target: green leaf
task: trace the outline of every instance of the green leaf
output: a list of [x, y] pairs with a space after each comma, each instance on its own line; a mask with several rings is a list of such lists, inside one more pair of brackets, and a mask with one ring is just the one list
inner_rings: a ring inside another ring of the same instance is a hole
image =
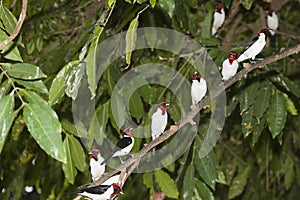
[[0, 86], [0, 98], [1, 98], [9, 92], [12, 86], [12, 84], [10, 80], [5, 80]]
[[42, 80], [32, 81], [26, 81], [18, 79], [14, 79], [14, 81], [21, 85], [23, 85], [25, 88], [34, 90], [41, 93], [48, 93], [48, 89], [47, 88], [43, 82]]
[[48, 114], [54, 111], [44, 106], [32, 103], [29, 103], [25, 105], [23, 110], [24, 120], [28, 129], [33, 137], [43, 150], [48, 154], [54, 158], [61, 162], [66, 163], [66, 154], [62, 140], [61, 133], [61, 127], [58, 119]]
[[79, 86], [80, 88], [82, 76], [84, 75], [84, 71], [85, 67], [83, 63], [81, 63], [77, 65], [74, 65], [67, 75], [65, 83], [66, 87], [65, 91], [66, 95], [70, 97], [74, 100], [76, 99], [78, 92]]
[[1, 129], [0, 136], [0, 155], [1, 153], [7, 136], [14, 119], [14, 111], [13, 113], [14, 105], [14, 97], [13, 92], [9, 95], [7, 95], [1, 98], [0, 99], [0, 131]]
[[72, 155], [73, 153], [71, 149], [70, 142], [68, 134], [64, 141], [64, 147], [66, 151], [66, 163], [64, 163], [62, 164], [62, 168], [64, 172], [66, 179], [70, 182], [68, 183], [74, 184], [75, 178], [77, 174], [77, 170], [75, 168], [74, 164], [72, 160]]
[[266, 125], [267, 119], [266, 115], [264, 115], [257, 123], [253, 128], [252, 133], [252, 140], [251, 145], [254, 146], [255, 144], [258, 140], [258, 139], [262, 133]]
[[132, 20], [127, 31], [126, 36], [126, 62], [128, 65], [128, 67], [131, 63], [131, 59], [132, 51], [136, 50], [135, 49], [135, 45], [137, 34], [137, 30], [138, 24], [139, 12], [136, 17]]
[[196, 188], [198, 192], [200, 197], [201, 197], [201, 199], [209, 200], [213, 200], [215, 199], [214, 196], [210, 190], [204, 183], [197, 179], [194, 179], [195, 185]]
[[[1, 54], [4, 58], [15, 61], [23, 62], [23, 60], [17, 47], [18, 46], [15, 46], [13, 42], [10, 42], [2, 49]], [[6, 33], [1, 29], [0, 30], [0, 42], [1, 42], [7, 39], [8, 37]]]
[[155, 177], [156, 182], [162, 191], [163, 192], [170, 198], [178, 198], [179, 193], [177, 188], [175, 184], [173, 179], [165, 172], [161, 170], [154, 171]]
[[215, 181], [217, 177], [216, 166], [214, 155], [213, 153], [208, 154], [207, 156], [201, 159], [200, 156], [199, 152], [197, 157], [196, 155], [195, 158], [195, 164], [194, 162], [197, 172], [198, 170], [198, 173], [207, 185], [211, 187], [213, 189], [215, 189]]
[[242, 90], [240, 97], [240, 111], [241, 115], [255, 102], [256, 102], [257, 91], [258, 91], [260, 84], [259, 82], [254, 82], [249, 86]]
[[150, 0], [150, 4], [152, 8], [154, 8], [156, 4], [156, 0]]
[[279, 75], [270, 78], [271, 80], [272, 81], [279, 84], [288, 91], [292, 93], [297, 97], [299, 98], [300, 96], [300, 87], [294, 82], [289, 79], [283, 75], [281, 74], [277, 74]]
[[203, 41], [204, 39], [205, 38], [210, 38], [211, 36], [211, 27], [212, 19], [213, 11], [209, 11], [205, 17], [201, 28], [201, 37]]
[[240, 0], [241, 4], [246, 8], [244, 9], [250, 10], [251, 7], [253, 3], [253, 0]]
[[159, 2], [159, 6], [163, 9], [167, 11], [167, 12], [171, 19], [173, 17], [175, 6], [175, 1], [173, 0], [160, 0]]
[[220, 46], [220, 41], [216, 38], [200, 38], [198, 41], [201, 45], [206, 47], [207, 46], [211, 46], [209, 47], [214, 46]]
[[287, 112], [286, 107], [286, 103], [284, 98], [281, 92], [277, 90], [275, 90], [275, 92], [271, 98], [269, 107], [267, 113], [267, 119], [268, 127], [271, 133], [273, 138], [280, 134], [284, 127], [286, 122]]
[[17, 20], [15, 16], [5, 7], [4, 6], [2, 2], [0, 5], [0, 20], [3, 25], [5, 29], [5, 31], [6, 31], [10, 34], [12, 34], [16, 26], [17, 22]]
[[9, 68], [8, 65], [3, 65], [4, 68], [11, 77], [29, 80], [33, 80], [47, 77], [42, 71], [40, 68], [32, 64], [26, 63], [15, 63], [17, 64], [12, 64]]
[[290, 189], [295, 178], [294, 164], [293, 160], [289, 157], [288, 157], [285, 162], [284, 167], [283, 165], [283, 170], [285, 174], [284, 177], [284, 185], [286, 190], [289, 190]]
[[52, 105], [58, 103], [61, 98], [63, 97], [65, 91], [66, 85], [65, 87], [65, 82], [68, 75], [74, 66], [77, 66], [79, 62], [77, 59], [76, 61], [72, 61], [65, 65], [56, 76], [51, 85], [49, 93], [49, 101], [50, 105]]
[[298, 111], [293, 101], [289, 98], [287, 94], [283, 94], [284, 97], [286, 101], [286, 108], [287, 110], [290, 114], [295, 116], [298, 115]]
[[248, 179], [251, 171], [251, 168], [249, 164], [246, 168], [239, 169], [239, 173], [234, 178], [232, 184], [230, 186], [228, 194], [228, 198], [231, 199], [232, 199], [238, 196], [244, 191], [244, 187], [246, 186], [247, 182]]
[[269, 101], [271, 96], [271, 92], [272, 90], [271, 85], [269, 82], [265, 81], [260, 84], [260, 88], [257, 90], [257, 94], [255, 99], [256, 99], [253, 105], [253, 115], [258, 118], [262, 118], [263, 115], [267, 109], [269, 105]]
[[244, 136], [245, 137], [246, 137], [252, 132], [254, 124], [256, 124], [256, 119], [253, 118], [254, 110], [253, 111], [253, 106], [249, 107], [242, 115], [242, 132]]
[[154, 190], [153, 177], [153, 173], [147, 172], [149, 173], [144, 173], [143, 176], [143, 182], [145, 186], [146, 184], [146, 187], [150, 189], [150, 199], [153, 198]]
[[84, 150], [81, 145], [79, 141], [74, 137], [72, 135], [68, 135], [67, 139], [69, 140], [69, 146], [70, 150], [72, 153], [71, 155], [72, 161], [76, 168], [82, 172], [84, 172], [84, 171], [86, 167], [86, 162], [84, 162], [85, 160], [85, 154]]
[[142, 100], [140, 94], [138, 92], [134, 92], [129, 101], [129, 111], [133, 117], [137, 120], [137, 121], [139, 124], [142, 117], [143, 117], [144, 111]]
[[103, 140], [106, 136], [106, 128], [109, 117], [109, 102], [105, 102], [107, 103], [100, 105], [97, 109], [95, 114], [92, 118], [90, 124], [89, 131], [88, 129], [89, 135], [89, 147], [91, 147], [95, 138], [96, 141], [100, 146], [103, 142]]
[[107, 3], [108, 3], [108, 7], [111, 8], [113, 4], [115, 1], [116, 0], [108, 0]]
[[183, 199], [187, 199], [188, 200], [192, 199], [193, 194], [194, 182], [194, 167], [193, 165], [189, 165], [184, 177], [183, 185], [182, 194]]

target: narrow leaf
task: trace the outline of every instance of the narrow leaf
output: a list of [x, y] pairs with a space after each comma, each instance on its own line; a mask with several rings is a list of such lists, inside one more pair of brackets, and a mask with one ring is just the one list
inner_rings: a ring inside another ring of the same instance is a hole
[[263, 115], [267, 109], [269, 105], [269, 101], [270, 99], [272, 90], [271, 85], [269, 82], [265, 81], [260, 84], [260, 88], [257, 90], [257, 94], [255, 99], [256, 99], [254, 103], [253, 104], [253, 115], [258, 118], [262, 118]]
[[287, 112], [286, 107], [286, 103], [284, 98], [281, 92], [277, 90], [276, 90], [274, 94], [271, 98], [269, 107], [267, 113], [267, 119], [268, 127], [271, 133], [273, 138], [280, 134], [284, 127], [286, 122]]
[[60, 134], [61, 129], [60, 124], [57, 118], [48, 115], [52, 111], [43, 106], [43, 108], [36, 104], [29, 103], [24, 106], [23, 113], [25, 122], [31, 134], [36, 141], [45, 152], [54, 158], [61, 162], [66, 163], [66, 154], [62, 140], [61, 133]]
[[[15, 61], [23, 62], [22, 58], [18, 49], [16, 45], [15, 46], [13, 42], [10, 42], [2, 49], [1, 54], [2, 54], [4, 58]], [[1, 29], [0, 30], [0, 42], [1, 42], [7, 39], [8, 37], [6, 33]]]
[[177, 188], [175, 184], [173, 179], [165, 172], [161, 170], [159, 170], [154, 172], [155, 176], [156, 183], [157, 183], [160, 188], [166, 195], [167, 196], [171, 198], [178, 198], [179, 193]]
[[282, 74], [278, 74], [277, 76], [269, 78], [272, 79], [270, 80], [279, 84], [288, 91], [292, 93], [297, 97], [299, 98], [300, 96], [300, 87], [294, 82], [283, 75]]
[[203, 38], [210, 38], [211, 36], [211, 29], [212, 17], [213, 11], [209, 11], [205, 17], [203, 23], [201, 30], [201, 36], [202, 40], [206, 40]]
[[251, 7], [253, 3], [253, 0], [240, 0], [241, 4], [246, 8], [244, 9], [250, 10]]
[[3, 65], [4, 68], [11, 77], [18, 78], [28, 80], [33, 80], [47, 77], [42, 71], [40, 68], [32, 64], [26, 63], [18, 63], [11, 65], [8, 69], [7, 65]]
[[182, 191], [183, 191], [182, 195], [183, 199], [187, 199], [188, 200], [192, 199], [193, 194], [194, 182], [194, 167], [193, 165], [189, 165], [189, 166], [185, 174], [183, 183], [183, 187]]
[[86, 166], [85, 157], [85, 153], [80, 143], [76, 138], [71, 135], [68, 135], [67, 139], [69, 140], [69, 144], [71, 155], [72, 161], [76, 168], [82, 172], [85, 170]]
[[0, 155], [1, 153], [7, 136], [14, 119], [14, 115], [13, 111], [14, 107], [14, 96], [12, 92], [10, 95], [7, 95], [1, 98], [0, 99], [0, 140]]
[[82, 77], [84, 74], [85, 65], [82, 63], [73, 66], [71, 70], [68, 74], [66, 78], [65, 84], [66, 86], [66, 90], [65, 88], [66, 95], [70, 97], [74, 100], [76, 99], [78, 92], [78, 90], [81, 84], [81, 81]]
[[66, 163], [64, 163], [62, 164], [62, 168], [64, 172], [66, 179], [70, 182], [68, 183], [74, 184], [75, 178], [77, 174], [77, 170], [76, 170], [73, 162], [72, 161], [72, 155], [73, 153], [71, 149], [70, 144], [69, 136], [67, 134], [67, 136], [64, 141], [64, 147], [66, 151]]
[[143, 176], [143, 182], [145, 186], [146, 184], [146, 187], [150, 189], [150, 199], [153, 198], [154, 193], [153, 178], [153, 173], [144, 173]]
[[10, 90], [12, 86], [12, 84], [10, 80], [5, 80], [0, 86], [0, 98], [6, 95]]
[[6, 31], [11, 35], [15, 28], [16, 27], [17, 21], [16, 17], [5, 7], [4, 6], [2, 2], [0, 5], [0, 20], [4, 27]]
[[198, 172], [198, 173], [207, 185], [211, 187], [209, 188], [215, 189], [215, 181], [217, 177], [216, 167], [210, 157], [210, 155], [207, 156], [203, 158], [202, 159], [198, 156], [195, 157], [195, 166]]
[[174, 13], [175, 7], [175, 1], [173, 0], [160, 0], [159, 2], [159, 6], [163, 9], [167, 11], [167, 12], [170, 17], [171, 18], [172, 18]]
[[137, 31], [136, 30], [138, 26], [138, 22], [139, 14], [137, 14], [137, 15], [131, 22], [129, 26], [128, 30], [126, 34], [126, 62], [128, 65], [129, 66], [131, 62], [131, 58], [132, 52], [135, 48], [135, 44], [137, 35]]
[[259, 88], [260, 85], [259, 82], [254, 82], [249, 86], [242, 90], [240, 97], [240, 110], [241, 116], [256, 100], [257, 92]]
[[213, 200], [215, 199], [211, 191], [210, 190], [204, 183], [197, 179], [195, 179], [194, 182], [195, 182], [195, 186], [201, 199], [209, 200]]

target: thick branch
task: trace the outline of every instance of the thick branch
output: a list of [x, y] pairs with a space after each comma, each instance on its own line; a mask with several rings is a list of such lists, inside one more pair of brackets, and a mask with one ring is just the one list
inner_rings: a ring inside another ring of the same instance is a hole
[[22, 0], [22, 10], [18, 21], [14, 31], [13, 32], [7, 39], [0, 43], [0, 50], [1, 50], [10, 42], [16, 38], [19, 33], [24, 21], [26, 17], [27, 5], [27, 0]]
[[127, 168], [131, 166], [130, 170], [127, 174], [126, 180], [131, 173], [138, 165], [142, 157], [154, 147], [161, 143], [165, 141], [173, 135], [180, 129], [190, 122], [200, 111], [203, 108], [208, 105], [211, 101], [217, 97], [228, 88], [247, 74], [256, 68], [260, 68], [267, 64], [269, 64], [276, 61], [291, 55], [296, 54], [300, 51], [300, 43], [298, 45], [292, 48], [282, 51], [276, 55], [268, 57], [262, 61], [250, 65], [244, 68], [235, 75], [228, 80], [223, 83], [221, 83], [215, 91], [211, 92], [210, 96], [206, 96], [201, 102], [199, 102], [198, 106], [193, 109], [183, 118], [175, 125], [172, 125], [169, 130], [168, 130], [161, 136], [149, 143], [136, 154], [134, 156], [112, 171], [103, 176], [100, 180], [94, 183], [86, 184], [77, 188], [84, 189], [89, 187], [101, 185], [107, 179], [115, 174], [120, 171], [126, 171]]

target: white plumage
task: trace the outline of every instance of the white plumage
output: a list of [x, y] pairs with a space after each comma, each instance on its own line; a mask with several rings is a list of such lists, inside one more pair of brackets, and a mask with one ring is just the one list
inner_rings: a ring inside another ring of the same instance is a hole
[[258, 55], [260, 53], [266, 44], [266, 37], [267, 32], [270, 32], [266, 29], [261, 29], [263, 30], [259, 31], [258, 36], [251, 40], [245, 48], [244, 50], [237, 60], [239, 62], [241, 62], [245, 60], [250, 59], [254, 60], [257, 54]]
[[86, 191], [79, 193], [78, 194], [89, 198], [93, 200], [108, 200], [112, 199], [110, 198], [114, 191], [113, 186], [110, 186], [107, 190], [107, 191], [102, 194], [97, 194], [86, 192]]
[[158, 137], [163, 133], [165, 129], [167, 124], [168, 116], [166, 110], [169, 104], [164, 102], [163, 102], [161, 103], [160, 103], [157, 109], [157, 111], [152, 114], [151, 119], [151, 132], [152, 140], [156, 139]]
[[267, 26], [271, 29], [273, 30], [269, 30], [272, 36], [276, 35], [275, 34], [274, 30], [275, 31], [276, 31], [278, 27], [278, 18], [275, 12], [271, 10], [267, 11], [268, 15], [267, 16]]
[[224, 23], [225, 17], [225, 13], [224, 9], [222, 5], [218, 5], [217, 7], [216, 5], [215, 11], [213, 17], [212, 31], [212, 35], [215, 35], [217, 31], [222, 25]]
[[102, 164], [102, 163], [104, 160], [104, 159], [101, 155], [99, 150], [95, 149], [91, 150], [89, 154], [90, 154], [90, 164], [89, 162], [90, 168], [90, 172], [92, 179], [93, 182], [95, 182], [99, 180], [101, 178], [105, 171], [105, 163]]
[[191, 91], [192, 105], [196, 105], [198, 102], [202, 100], [202, 99], [205, 95], [207, 91], [207, 84], [205, 80], [201, 77], [201, 75], [195, 72], [192, 76], [191, 79], [192, 80]]
[[237, 53], [233, 52], [231, 52], [228, 58], [223, 61], [222, 66], [222, 80], [226, 81], [227, 80], [236, 74], [238, 69], [238, 65], [239, 65], [236, 59], [237, 55]]

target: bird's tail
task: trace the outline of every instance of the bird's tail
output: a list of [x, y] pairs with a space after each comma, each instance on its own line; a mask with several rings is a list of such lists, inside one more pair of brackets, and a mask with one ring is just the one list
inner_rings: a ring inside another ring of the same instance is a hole
[[106, 158], [100, 165], [101, 165], [107, 162], [107, 160], [108, 160], [114, 155], [112, 154]]
[[244, 54], [242, 54], [238, 57], [237, 62], [241, 62], [248, 59]]

